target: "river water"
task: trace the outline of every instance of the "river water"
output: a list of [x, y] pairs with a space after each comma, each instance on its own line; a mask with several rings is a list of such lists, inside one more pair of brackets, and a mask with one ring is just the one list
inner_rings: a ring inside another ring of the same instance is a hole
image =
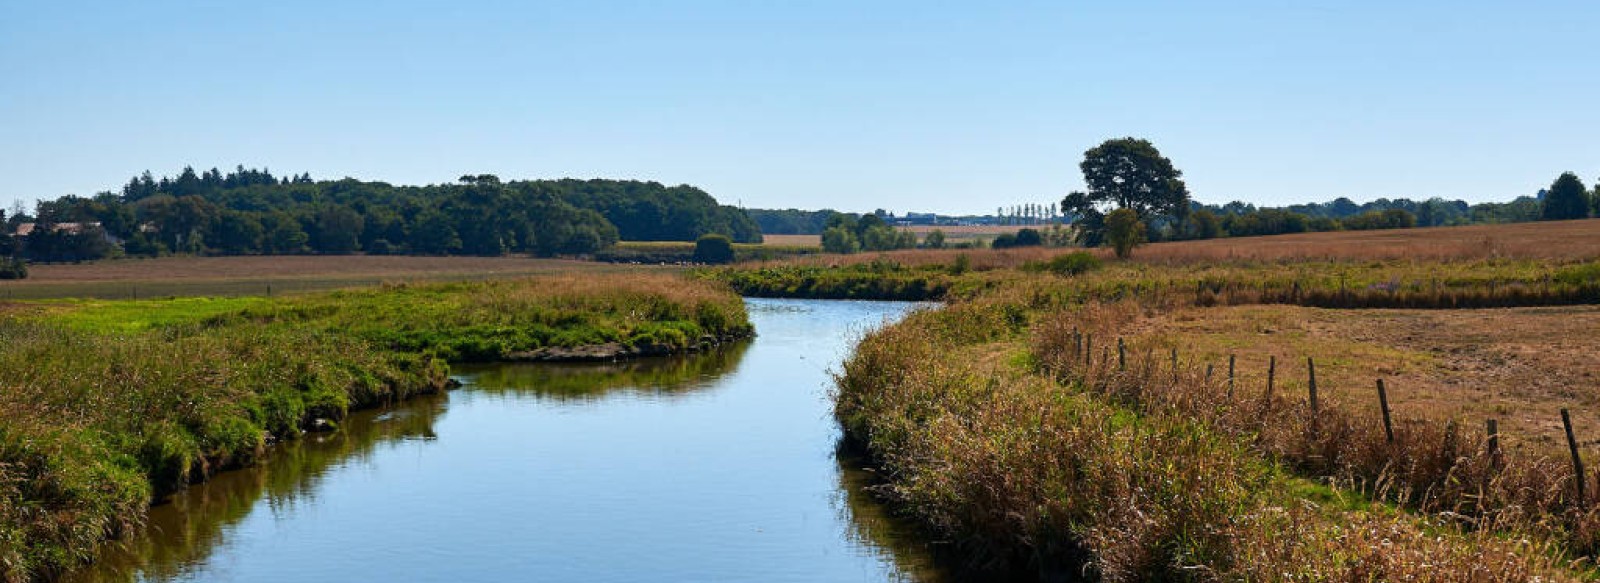
[[830, 415], [829, 376], [862, 332], [913, 310], [908, 303], [748, 299], [747, 303], [758, 337], [706, 354], [612, 365], [500, 365], [456, 368], [465, 387], [446, 395], [353, 415], [339, 432], [313, 435], [280, 447], [258, 468], [225, 473], [152, 509], [149, 532], [113, 547], [93, 568], [67, 578], [72, 581], [892, 581], [939, 581], [928, 547], [864, 493], [870, 476], [834, 453], [839, 430]]

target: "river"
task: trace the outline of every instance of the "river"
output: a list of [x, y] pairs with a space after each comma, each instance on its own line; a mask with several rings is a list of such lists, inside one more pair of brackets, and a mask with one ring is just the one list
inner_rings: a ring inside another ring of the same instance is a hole
[[276, 448], [262, 466], [218, 475], [152, 509], [147, 532], [114, 545], [95, 566], [67, 577], [69, 581], [850, 581], [941, 581], [926, 544], [886, 513], [865, 491], [871, 476], [835, 455], [838, 428], [831, 416], [830, 375], [863, 331], [904, 315], [913, 303], [749, 299], [747, 303], [758, 337], [705, 354], [610, 365], [502, 365], [457, 367], [461, 390], [351, 417], [338, 432], [314, 435]]

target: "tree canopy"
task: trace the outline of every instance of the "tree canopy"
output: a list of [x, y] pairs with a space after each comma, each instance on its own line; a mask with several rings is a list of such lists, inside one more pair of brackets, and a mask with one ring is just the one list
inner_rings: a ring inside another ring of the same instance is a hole
[[423, 186], [402, 186], [351, 179], [316, 181], [308, 174], [286, 177], [240, 166], [232, 172], [186, 168], [174, 178], [157, 178], [148, 171], [131, 179], [119, 193], [104, 192], [90, 199], [71, 195], [38, 203], [35, 220], [41, 224], [82, 224], [69, 231], [35, 229], [23, 246], [29, 256], [39, 260], [92, 259], [113, 250], [92, 246], [87, 256], [72, 249], [68, 237], [97, 232], [96, 241], [121, 242], [127, 254], [189, 253], [227, 255], [264, 254], [457, 254], [490, 256], [513, 252], [545, 256], [590, 254], [622, 239], [692, 241], [705, 234], [723, 234], [741, 242], [760, 242], [761, 233], [755, 222], [735, 207], [721, 205], [699, 188], [637, 181], [563, 179], [503, 182], [493, 174], [465, 175], [453, 183]]
[[1164, 216], [1186, 216], [1189, 209], [1189, 195], [1186, 185], [1181, 179], [1182, 173], [1147, 140], [1129, 137], [1108, 140], [1084, 153], [1084, 160], [1079, 164], [1089, 191], [1069, 193], [1060, 205], [1064, 212], [1076, 216], [1085, 244], [1096, 245], [1104, 238], [1105, 218], [1107, 211], [1115, 209], [1129, 209], [1141, 220], [1148, 222]]
[[1588, 190], [1578, 176], [1572, 172], [1565, 172], [1556, 179], [1547, 192], [1544, 198], [1541, 218], [1545, 220], [1564, 220], [1586, 218], [1589, 212]]

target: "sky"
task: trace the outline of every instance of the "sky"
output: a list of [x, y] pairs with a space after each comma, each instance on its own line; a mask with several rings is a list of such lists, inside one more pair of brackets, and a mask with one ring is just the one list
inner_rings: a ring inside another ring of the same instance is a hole
[[1226, 1], [1210, 2], [699, 1], [435, 2], [431, 1], [99, 2], [0, 0], [0, 204], [117, 189], [136, 173], [247, 166], [326, 179], [349, 177], [403, 184], [442, 183], [467, 173], [516, 178], [604, 177], [698, 185], [725, 203], [748, 207], [981, 213], [1022, 202], [1048, 203], [1081, 186], [1082, 153], [1107, 138], [1148, 138], [1183, 171], [1195, 200], [1276, 205], [1347, 198], [1443, 197], [1481, 203], [1531, 194], [1570, 169], [1593, 185], [1600, 166], [1600, 1]]

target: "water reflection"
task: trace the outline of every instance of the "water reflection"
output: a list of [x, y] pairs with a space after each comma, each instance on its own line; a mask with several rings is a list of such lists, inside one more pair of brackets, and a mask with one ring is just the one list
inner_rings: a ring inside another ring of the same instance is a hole
[[925, 533], [907, 521], [890, 513], [888, 509], [871, 491], [880, 482], [867, 465], [867, 459], [840, 447], [837, 453], [838, 471], [838, 487], [836, 507], [840, 513], [840, 523], [846, 525], [844, 535], [864, 548], [888, 549], [885, 558], [891, 562], [896, 581], [913, 581], [923, 583], [946, 583], [956, 580], [946, 574], [947, 569], [941, 569], [937, 556]]
[[180, 492], [151, 510], [146, 530], [110, 545], [93, 566], [63, 578], [67, 582], [158, 580], [177, 579], [203, 566], [212, 549], [226, 544], [232, 528], [262, 504], [275, 515], [314, 501], [325, 477], [336, 468], [365, 463], [384, 443], [411, 440], [433, 440], [433, 425], [445, 413], [447, 397], [440, 395], [416, 398], [398, 407], [353, 413], [337, 432], [314, 434], [275, 446], [261, 465], [219, 474], [208, 481]]
[[899, 317], [914, 306], [900, 303], [750, 300], [750, 314], [761, 336], [698, 355], [612, 364], [523, 364], [459, 367], [463, 390], [386, 410], [353, 414], [340, 431], [281, 445], [263, 466], [217, 476], [152, 510], [149, 530], [107, 552], [95, 567], [69, 576], [68, 581], [495, 580], [580, 580], [945, 581], [916, 533], [889, 517], [865, 489], [871, 475], [856, 469], [861, 462], [833, 455], [838, 433], [826, 395], [828, 374], [863, 329]]
[[736, 369], [750, 346], [751, 341], [741, 341], [723, 345], [701, 353], [612, 363], [523, 363], [460, 365], [452, 370], [468, 379], [474, 392], [570, 403], [588, 403], [600, 401], [619, 392], [668, 398], [685, 396], [714, 387], [720, 378]]

